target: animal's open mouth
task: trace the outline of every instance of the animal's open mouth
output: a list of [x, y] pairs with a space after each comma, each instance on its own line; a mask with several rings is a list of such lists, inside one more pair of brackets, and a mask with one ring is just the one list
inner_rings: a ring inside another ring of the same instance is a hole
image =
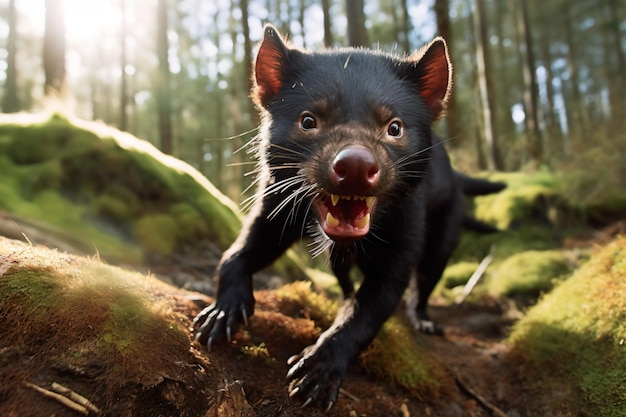
[[332, 239], [336, 241], [351, 241], [365, 236], [369, 231], [372, 213], [376, 203], [376, 198], [372, 196], [345, 195], [328, 194], [315, 198], [315, 205], [317, 209], [319, 217], [319, 222], [326, 234]]

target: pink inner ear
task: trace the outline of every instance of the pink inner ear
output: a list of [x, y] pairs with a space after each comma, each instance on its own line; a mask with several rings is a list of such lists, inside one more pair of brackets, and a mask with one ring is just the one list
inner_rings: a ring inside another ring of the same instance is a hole
[[274, 30], [268, 29], [258, 53], [255, 68], [255, 74], [257, 85], [256, 94], [262, 105], [267, 105], [275, 94], [277, 94], [282, 85], [283, 65], [285, 59], [283, 46], [278, 34]]
[[418, 65], [422, 72], [421, 79], [421, 88], [420, 93], [426, 104], [431, 111], [432, 116], [436, 119], [441, 113], [445, 107], [450, 86], [450, 66], [444, 41], [440, 39], [433, 42], [421, 58]]

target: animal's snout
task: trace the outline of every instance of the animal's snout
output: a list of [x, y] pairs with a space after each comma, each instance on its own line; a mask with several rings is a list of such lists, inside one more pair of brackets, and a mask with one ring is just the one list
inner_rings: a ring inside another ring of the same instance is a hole
[[332, 167], [330, 171], [331, 180], [344, 194], [355, 194], [357, 195], [366, 194], [369, 190], [377, 185], [380, 177], [380, 168], [378, 160], [371, 150], [363, 146], [357, 145], [352, 145], [344, 148], [337, 153], [332, 163]]

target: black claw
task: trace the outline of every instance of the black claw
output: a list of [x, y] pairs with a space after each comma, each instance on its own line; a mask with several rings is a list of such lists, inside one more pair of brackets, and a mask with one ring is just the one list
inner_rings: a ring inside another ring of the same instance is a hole
[[325, 412], [329, 412], [332, 408], [334, 405], [334, 401], [329, 401], [329, 402], [325, 410]]
[[226, 329], [226, 333], [227, 341], [230, 343], [232, 340], [231, 328], [230, 325], [227, 325]]
[[301, 408], [304, 408], [308, 406], [313, 400], [313, 398], [312, 397], [308, 397], [306, 401], [301, 405]]

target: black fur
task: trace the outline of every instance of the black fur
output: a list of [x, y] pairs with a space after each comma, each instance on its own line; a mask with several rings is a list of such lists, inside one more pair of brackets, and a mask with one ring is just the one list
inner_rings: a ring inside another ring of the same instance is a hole
[[[216, 302], [196, 316], [197, 340], [208, 346], [231, 335], [253, 312], [252, 274], [276, 260], [295, 240], [311, 236], [317, 244], [316, 253], [330, 248], [331, 264], [346, 298], [333, 325], [322, 334], [319, 340], [289, 361], [290, 395], [307, 404], [318, 399], [329, 409], [336, 401], [343, 376], [350, 361], [368, 345], [399, 303], [412, 275], [416, 272], [419, 295], [416, 311], [421, 330], [432, 331], [437, 327], [428, 326], [427, 301], [457, 243], [465, 219], [463, 177], [455, 175], [443, 146], [432, 136], [431, 125], [443, 111], [451, 86], [451, 70], [445, 42], [440, 37], [412, 57], [402, 58], [361, 49], [348, 49], [306, 53], [288, 47], [272, 27], [268, 26], [257, 57], [253, 97], [263, 117], [258, 146], [260, 163], [259, 188], [250, 214], [238, 239], [223, 256], [218, 271], [219, 286]], [[354, 264], [361, 269], [365, 278], [358, 291], [354, 291], [348, 272]]]

